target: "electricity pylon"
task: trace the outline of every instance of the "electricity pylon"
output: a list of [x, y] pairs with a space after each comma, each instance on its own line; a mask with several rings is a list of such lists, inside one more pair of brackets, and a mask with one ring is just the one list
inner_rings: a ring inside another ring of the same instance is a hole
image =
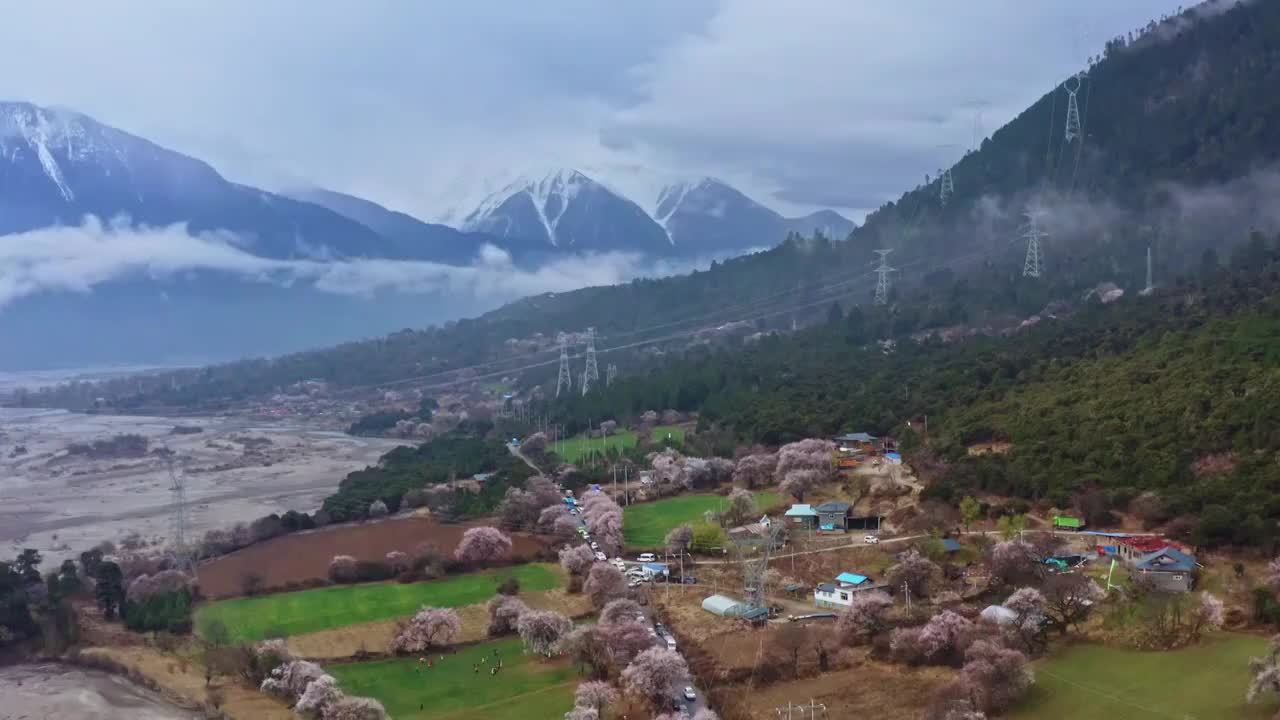
[[940, 203], [945, 206], [947, 204], [954, 192], [954, 184], [951, 169], [949, 168], [945, 170], [939, 170], [941, 179], [940, 184]]
[[1150, 295], [1154, 292], [1155, 288], [1153, 281], [1152, 250], [1149, 244], [1146, 253], [1146, 283], [1144, 288], [1140, 294], [1144, 296]]
[[556, 395], [558, 397], [564, 392], [571, 390], [572, 384], [572, 377], [569, 368], [569, 361], [567, 339], [565, 334], [561, 333], [559, 338], [560, 344], [559, 370], [557, 382]]
[[1081, 121], [1077, 98], [1081, 85], [1081, 74], [1077, 73], [1069, 78], [1063, 84], [1068, 96], [1067, 114], [1065, 128], [1065, 139], [1068, 144], [1081, 136]]
[[587, 332], [586, 364], [583, 376], [582, 389], [582, 394], [586, 395], [591, 388], [593, 382], [598, 384], [600, 379], [598, 370], [594, 338], [594, 328], [590, 327]]
[[889, 288], [889, 274], [895, 270], [887, 265], [887, 255], [893, 250], [889, 249], [881, 249], [873, 251], [879, 255], [879, 265], [875, 271], [878, 277], [874, 301], [874, 305], [886, 305], [888, 302]]
[[193, 558], [187, 539], [187, 504], [184, 478], [174, 471], [174, 454], [167, 446], [163, 448], [165, 462], [170, 482], [171, 506], [170, 529], [171, 553], [174, 567], [194, 577], [195, 571]]
[[1042, 270], [1042, 258], [1041, 241], [1049, 235], [1039, 227], [1037, 213], [1029, 212], [1023, 215], [1028, 219], [1028, 224], [1022, 236], [1027, 242], [1027, 250], [1024, 264], [1023, 277], [1040, 278]]

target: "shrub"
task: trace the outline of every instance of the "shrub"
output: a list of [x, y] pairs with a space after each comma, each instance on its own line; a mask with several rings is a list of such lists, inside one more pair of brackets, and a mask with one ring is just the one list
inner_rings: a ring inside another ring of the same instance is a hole
[[357, 577], [357, 562], [354, 557], [347, 555], [336, 555], [331, 561], [328, 572], [330, 580], [336, 583], [351, 583], [356, 581]]

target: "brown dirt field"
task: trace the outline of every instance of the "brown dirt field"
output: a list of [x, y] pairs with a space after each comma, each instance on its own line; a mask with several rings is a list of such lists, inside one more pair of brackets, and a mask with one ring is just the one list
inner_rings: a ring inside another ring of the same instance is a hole
[[[89, 648], [82, 654], [106, 657], [130, 667], [157, 683], [165, 693], [180, 699], [189, 704], [205, 703], [206, 695], [202, 666], [195, 662], [182, 663], [178, 658], [147, 647], [136, 646], [119, 648]], [[243, 687], [229, 678], [217, 678], [213, 684], [225, 692], [225, 702], [222, 709], [231, 720], [295, 720], [299, 717], [290, 709], [261, 692]]]
[[760, 688], [743, 688], [743, 696], [753, 717], [762, 720], [773, 720], [778, 717], [775, 708], [786, 707], [788, 703], [815, 702], [826, 706], [828, 718], [874, 717], [878, 720], [916, 720], [924, 716], [937, 690], [952, 678], [954, 671], [946, 668], [914, 668], [880, 663], [863, 659], [851, 668]]
[[[198, 568], [200, 590], [208, 598], [223, 598], [243, 595], [243, 578], [248, 571], [262, 575], [265, 589], [283, 589], [287, 584], [326, 579], [329, 562], [337, 554], [348, 554], [360, 560], [383, 561], [387, 553], [397, 550], [409, 553], [421, 542], [434, 542], [444, 553], [451, 553], [467, 529], [487, 524], [483, 522], [444, 525], [424, 517], [399, 517], [380, 521], [338, 526], [282, 536], [203, 563]], [[528, 534], [513, 533], [513, 558], [531, 559], [546, 546], [542, 541]]]
[[[349, 626], [295, 636], [288, 639], [290, 649], [295, 655], [315, 660], [328, 660], [351, 657], [361, 651], [384, 652], [396, 633], [397, 620], [387, 620]], [[563, 589], [550, 590], [519, 595], [531, 607], [559, 612], [571, 617], [579, 617], [592, 612], [589, 597], [580, 594], [569, 595]], [[472, 642], [486, 639], [488, 623], [487, 602], [456, 608], [463, 629], [458, 642]]]
[[996, 441], [997, 442], [978, 443], [968, 446], [967, 450], [968, 454], [975, 456], [989, 454], [1008, 454], [1012, 449], [1012, 444], [1008, 442]]

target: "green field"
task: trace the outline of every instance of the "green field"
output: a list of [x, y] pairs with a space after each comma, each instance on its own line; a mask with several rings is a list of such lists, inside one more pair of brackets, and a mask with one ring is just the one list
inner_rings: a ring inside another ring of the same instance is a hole
[[579, 436], [563, 440], [557, 443], [552, 444], [553, 451], [567, 463], [576, 463], [590, 455], [599, 454], [602, 449], [611, 452], [620, 449], [627, 449], [635, 447], [637, 443], [637, 436], [635, 432], [628, 430], [618, 430], [605, 438], [590, 438]]
[[1249, 706], [1243, 701], [1248, 681], [1248, 660], [1265, 653], [1266, 641], [1258, 637], [1223, 633], [1192, 648], [1171, 652], [1143, 652], [1089, 644], [1070, 647], [1035, 665], [1036, 683], [1028, 698], [1008, 718], [1071, 720], [1098, 720], [1104, 718], [1125, 718], [1129, 720], [1219, 720], [1264, 720], [1276, 714], [1276, 702]]
[[[325, 666], [346, 694], [374, 697], [382, 702], [390, 716], [398, 719], [501, 720], [523, 720], [527, 718], [559, 718], [573, 706], [575, 689], [579, 679], [572, 665], [561, 660], [552, 661], [522, 653], [522, 644], [517, 638], [468, 646], [439, 660], [435, 654], [435, 666], [427, 669], [416, 657], [370, 662]], [[497, 676], [488, 674], [497, 649], [504, 664]], [[478, 674], [471, 669], [482, 657], [486, 660]]]
[[[627, 547], [650, 548], [663, 546], [668, 531], [683, 523], [698, 524], [703, 523], [705, 511], [718, 510], [727, 505], [727, 497], [709, 494], [679, 496], [656, 501], [631, 505], [624, 508], [624, 539]], [[782, 498], [776, 493], [763, 492], [755, 494], [757, 506], [762, 512], [780, 502]]]
[[683, 445], [685, 438], [685, 428], [678, 426], [673, 425], [669, 426], [656, 426], [651, 430], [650, 437], [650, 442], [656, 445], [659, 445], [668, 440], [673, 444], [678, 446]]
[[495, 594], [497, 586], [509, 576], [518, 579], [522, 591], [548, 590], [560, 586], [560, 574], [551, 565], [531, 564], [437, 580], [409, 584], [381, 583], [339, 586], [257, 597], [231, 599], [204, 604], [196, 612], [196, 627], [202, 631], [213, 620], [221, 620], [229, 631], [233, 641], [257, 641], [279, 633], [289, 636], [361, 623], [411, 615], [422, 606], [457, 607], [485, 601]]

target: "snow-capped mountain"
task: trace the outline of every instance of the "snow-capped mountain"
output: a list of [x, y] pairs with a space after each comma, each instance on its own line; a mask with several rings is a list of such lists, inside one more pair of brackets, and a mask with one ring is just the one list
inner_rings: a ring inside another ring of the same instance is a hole
[[78, 225], [87, 214], [105, 219], [126, 218], [135, 225], [162, 226], [185, 222], [193, 232], [220, 230], [234, 232], [247, 252], [267, 258], [336, 257], [407, 257], [395, 243], [357, 222], [325, 208], [227, 181], [207, 164], [71, 111], [47, 109], [27, 103], [0, 103], [0, 235], [59, 225]]
[[795, 231], [807, 236], [819, 230], [828, 236], [842, 239], [853, 229], [854, 223], [827, 209], [802, 218], [789, 219], [753, 200], [724, 182], [709, 177], [670, 185], [660, 193], [654, 216], [667, 232], [673, 243], [685, 254], [705, 254], [774, 246], [783, 240], [789, 232]]
[[675, 251], [666, 233], [639, 205], [576, 170], [557, 170], [542, 177], [522, 179], [486, 199], [462, 224], [463, 230], [487, 233], [500, 239], [500, 244], [515, 255], [620, 251], [634, 252], [649, 255], [671, 255]]

